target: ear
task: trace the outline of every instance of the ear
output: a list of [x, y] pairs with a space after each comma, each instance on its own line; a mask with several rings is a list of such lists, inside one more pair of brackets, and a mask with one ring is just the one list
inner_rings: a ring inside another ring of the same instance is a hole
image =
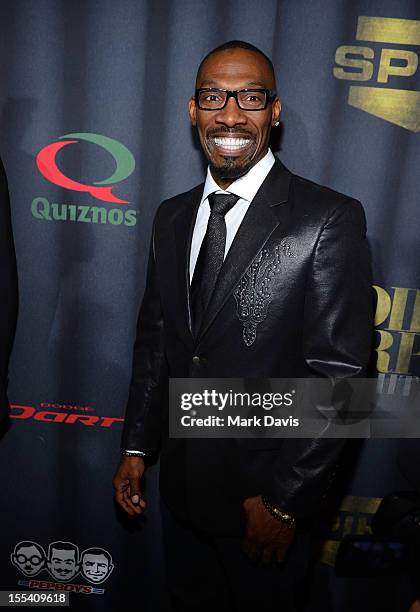
[[195, 97], [191, 96], [189, 100], [188, 106], [190, 119], [192, 126], [196, 126], [197, 121], [196, 120], [196, 108]]
[[280, 100], [278, 96], [276, 96], [272, 104], [272, 120], [271, 122], [273, 127], [277, 122], [278, 122], [280, 117], [281, 111], [281, 104]]

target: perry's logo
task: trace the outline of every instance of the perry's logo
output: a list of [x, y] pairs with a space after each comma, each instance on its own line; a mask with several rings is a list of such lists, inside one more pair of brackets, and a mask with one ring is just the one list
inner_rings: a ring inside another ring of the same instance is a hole
[[[394, 78], [411, 77], [416, 73], [418, 66], [418, 53], [413, 50], [383, 47], [377, 48], [370, 46], [352, 45], [338, 47], [335, 56], [336, 65], [333, 70], [334, 78], [362, 82], [376, 82], [375, 86], [350, 85], [348, 97], [348, 104], [413, 132], [420, 132], [420, 92], [413, 90], [412, 83], [406, 88], [385, 87], [391, 77], [393, 82], [396, 82]], [[359, 16], [357, 25], [356, 40], [407, 46], [420, 46], [420, 21], [380, 17]], [[379, 54], [379, 62], [375, 59]]]
[[[127, 200], [120, 199], [112, 193], [113, 186], [122, 181], [133, 173], [135, 166], [135, 161], [131, 152], [121, 143], [111, 138], [96, 133], [71, 133], [60, 137], [58, 141], [50, 144], [39, 151], [36, 158], [36, 163], [39, 170], [44, 177], [51, 182], [66, 189], [81, 192], [85, 192], [102, 201], [120, 204], [128, 204]], [[104, 180], [94, 182], [90, 185], [81, 183], [65, 175], [57, 164], [56, 158], [58, 151], [69, 145], [79, 144], [79, 141], [87, 141], [95, 144], [103, 148], [111, 154], [115, 161], [116, 168], [113, 174]]]

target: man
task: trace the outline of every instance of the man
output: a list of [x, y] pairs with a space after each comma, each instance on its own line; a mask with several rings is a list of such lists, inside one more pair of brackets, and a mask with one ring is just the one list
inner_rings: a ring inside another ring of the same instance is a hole
[[56, 541], [49, 544], [48, 551], [47, 563], [46, 563], [48, 570], [52, 577], [60, 581], [70, 581], [79, 571], [80, 567], [79, 554], [79, 550], [77, 546], [70, 542], [60, 541]]
[[345, 441], [330, 439], [241, 440], [211, 439], [171, 439], [168, 435], [167, 393], [168, 377], [232, 377], [262, 379], [272, 377], [349, 377], [363, 375], [370, 352], [372, 321], [371, 279], [366, 245], [364, 212], [359, 202], [291, 174], [269, 150], [270, 131], [279, 121], [281, 108], [272, 63], [261, 51], [245, 42], [233, 41], [216, 49], [203, 59], [197, 74], [195, 95], [189, 101], [189, 114], [209, 164], [206, 181], [190, 191], [163, 202], [157, 212], [154, 222], [146, 289], [139, 315], [128, 404], [122, 439], [122, 459], [113, 481], [117, 503], [130, 515], [142, 513], [146, 505], [139, 484], [145, 469], [145, 460], [160, 447], [160, 485], [170, 593], [176, 610], [272, 610], [275, 605], [281, 611], [294, 610], [309, 560], [304, 525], [314, 518]]
[[6, 176], [0, 159], [0, 293], [1, 297], [0, 306], [0, 422], [4, 421], [10, 410], [6, 393], [8, 378], [8, 366], [15, 330], [17, 314], [17, 277], [15, 253], [12, 232], [9, 197]]
[[82, 574], [86, 579], [95, 584], [104, 582], [108, 578], [114, 567], [111, 555], [104, 549], [97, 547], [93, 547], [83, 551], [81, 557], [81, 562]]
[[38, 543], [31, 541], [22, 541], [17, 543], [10, 557], [12, 564], [27, 576], [32, 577], [36, 576], [44, 567], [46, 559], [45, 551]]

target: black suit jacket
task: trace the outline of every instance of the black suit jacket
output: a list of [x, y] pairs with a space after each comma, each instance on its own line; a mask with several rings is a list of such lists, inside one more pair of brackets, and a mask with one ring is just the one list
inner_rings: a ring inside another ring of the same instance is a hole
[[[264, 493], [279, 507], [301, 519], [315, 513], [345, 441], [334, 439], [302, 439], [182, 440], [168, 438], [167, 405], [167, 377], [346, 377], [363, 376], [370, 354], [373, 324], [372, 283], [367, 244], [365, 216], [361, 204], [355, 200], [292, 174], [277, 160], [249, 207], [226, 257], [198, 337], [192, 336], [189, 294], [189, 256], [192, 233], [203, 185], [163, 202], [155, 215], [146, 288], [139, 314], [129, 398], [122, 438], [123, 448], [153, 452], [160, 447], [160, 475], [161, 493], [175, 513], [210, 531], [234, 532], [243, 519], [241, 504], [245, 497]], [[271, 265], [266, 291], [259, 305], [250, 301], [249, 287]]]
[[8, 364], [14, 336], [16, 323], [18, 298], [16, 263], [12, 232], [9, 197], [6, 176], [0, 159], [0, 297], [0, 416], [0, 421], [6, 417], [9, 406], [6, 393], [8, 377]]

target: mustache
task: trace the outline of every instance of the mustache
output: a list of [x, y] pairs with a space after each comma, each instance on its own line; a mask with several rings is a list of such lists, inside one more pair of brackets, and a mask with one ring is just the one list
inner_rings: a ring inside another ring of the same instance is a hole
[[208, 130], [207, 135], [206, 133], [207, 138], [216, 136], [229, 135], [240, 134], [241, 136], [245, 136], [250, 139], [255, 140], [255, 135], [245, 130], [239, 126], [235, 127], [229, 128], [225, 126], [221, 126], [218, 128], [213, 128]]

